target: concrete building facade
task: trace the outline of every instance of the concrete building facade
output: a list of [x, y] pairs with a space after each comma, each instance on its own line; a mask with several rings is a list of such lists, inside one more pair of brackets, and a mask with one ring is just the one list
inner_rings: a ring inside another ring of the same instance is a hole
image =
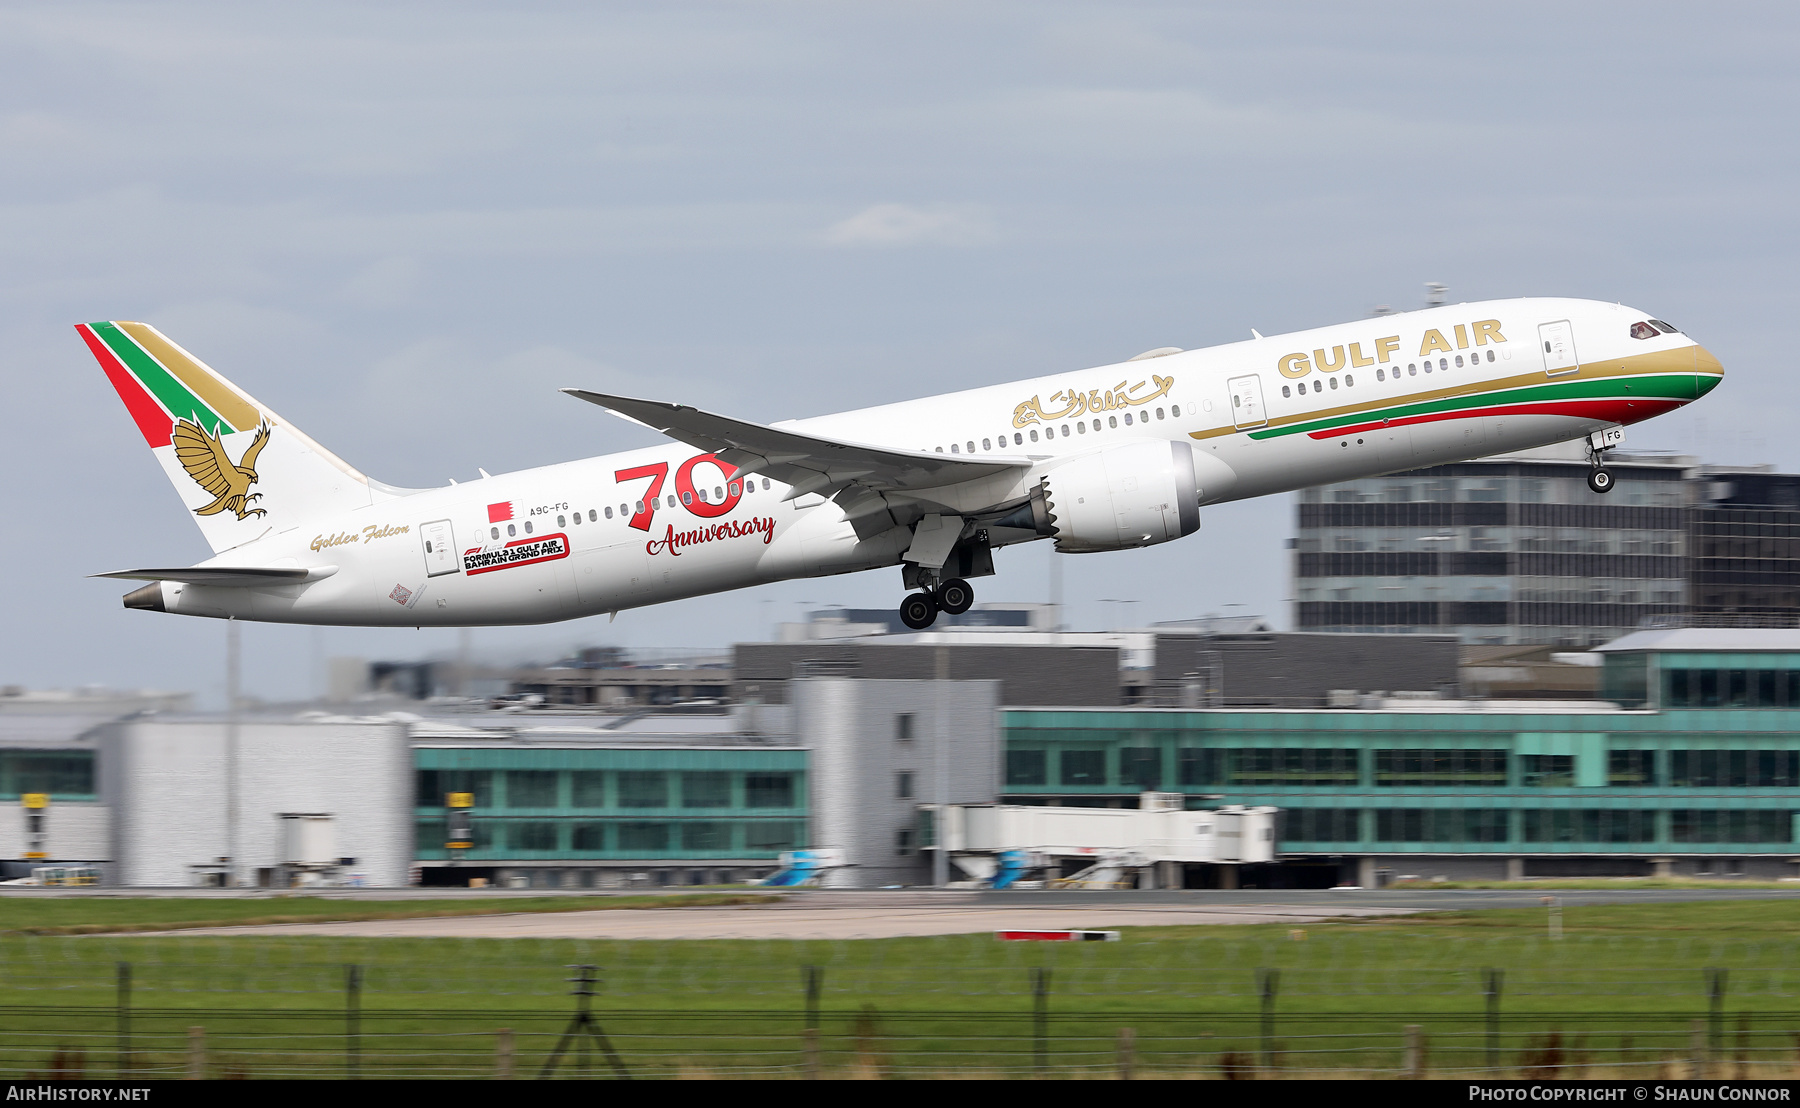
[[[921, 850], [918, 805], [939, 802], [954, 804], [991, 802], [998, 794], [1001, 745], [999, 730], [1000, 681], [926, 682], [810, 676], [791, 685], [796, 734], [809, 750], [812, 835], [816, 845], [843, 849], [848, 866], [829, 875], [827, 883], [837, 888], [929, 883], [929, 862]], [[947, 796], [937, 796], [940, 751]]]
[[1304, 632], [1451, 632], [1466, 644], [1590, 647], [1642, 626], [1800, 627], [1800, 475], [1772, 473], [1768, 467], [1709, 466], [1687, 456], [1620, 454], [1607, 462], [1617, 481], [1612, 493], [1595, 495], [1584, 483], [1588, 466], [1579, 446], [1566, 445], [1320, 487], [1300, 492], [1292, 561], [1296, 629]]
[[286, 862], [283, 815], [329, 815], [342, 878], [358, 873], [369, 885], [392, 886], [408, 884], [414, 842], [410, 813], [412, 757], [405, 722], [324, 717], [276, 719], [250, 716], [237, 725], [236, 788], [232, 789], [231, 723], [217, 716], [128, 718], [103, 726], [94, 737], [100, 795], [111, 815], [105, 870], [109, 883], [137, 886], [187, 886], [217, 882], [220, 874], [232, 869], [241, 884], [270, 884]]

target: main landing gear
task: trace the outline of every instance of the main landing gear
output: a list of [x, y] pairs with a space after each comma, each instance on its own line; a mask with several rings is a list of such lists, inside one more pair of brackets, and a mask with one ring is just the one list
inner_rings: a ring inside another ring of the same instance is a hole
[[900, 606], [899, 613], [904, 624], [913, 630], [924, 630], [934, 623], [940, 611], [952, 615], [961, 615], [971, 607], [974, 599], [973, 589], [965, 580], [954, 578], [941, 583], [934, 589], [909, 594]]

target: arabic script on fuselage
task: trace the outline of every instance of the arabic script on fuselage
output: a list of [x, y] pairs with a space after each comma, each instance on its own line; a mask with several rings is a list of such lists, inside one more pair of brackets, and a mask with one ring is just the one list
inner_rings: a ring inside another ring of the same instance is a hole
[[1153, 375], [1146, 381], [1141, 381], [1127, 388], [1127, 381], [1122, 380], [1110, 390], [1094, 389], [1085, 392], [1075, 389], [1064, 389], [1050, 394], [1047, 409], [1040, 397], [1034, 396], [1015, 407], [1013, 425], [1021, 429], [1031, 424], [1078, 417], [1091, 412], [1109, 411], [1127, 407], [1144, 405], [1168, 395], [1172, 388], [1173, 378]]

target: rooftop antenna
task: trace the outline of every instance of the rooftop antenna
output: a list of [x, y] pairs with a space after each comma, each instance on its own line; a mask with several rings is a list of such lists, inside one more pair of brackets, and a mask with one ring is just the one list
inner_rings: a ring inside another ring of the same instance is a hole
[[1437, 282], [1427, 282], [1425, 286], [1427, 293], [1427, 307], [1437, 307], [1443, 305], [1447, 300], [1448, 286]]

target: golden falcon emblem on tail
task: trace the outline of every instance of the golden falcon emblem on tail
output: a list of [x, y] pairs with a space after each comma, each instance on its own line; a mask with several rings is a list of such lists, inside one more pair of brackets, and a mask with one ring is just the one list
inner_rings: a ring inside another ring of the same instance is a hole
[[197, 424], [185, 419], [178, 419], [170, 434], [176, 455], [187, 474], [216, 500], [194, 511], [196, 515], [207, 516], [231, 509], [240, 521], [250, 516], [265, 516], [265, 510], [250, 505], [262, 495], [249, 493], [249, 487], [259, 479], [254, 464], [270, 436], [268, 422], [261, 423], [252, 442], [244, 452], [240, 462], [234, 463], [226, 452], [218, 435], [208, 433]]

